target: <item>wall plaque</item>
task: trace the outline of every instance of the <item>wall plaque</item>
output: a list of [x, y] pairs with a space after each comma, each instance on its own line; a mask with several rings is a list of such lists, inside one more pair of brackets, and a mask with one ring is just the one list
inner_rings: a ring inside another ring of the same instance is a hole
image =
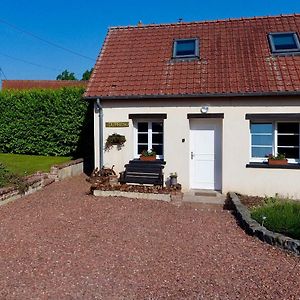
[[129, 122], [106, 122], [105, 125], [107, 127], [129, 127]]

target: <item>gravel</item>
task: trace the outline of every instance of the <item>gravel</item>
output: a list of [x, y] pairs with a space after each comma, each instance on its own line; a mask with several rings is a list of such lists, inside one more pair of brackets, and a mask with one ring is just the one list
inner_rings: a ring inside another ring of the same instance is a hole
[[82, 175], [50, 185], [43, 190], [11, 203], [0, 208], [0, 299], [300, 299], [300, 258], [263, 243], [256, 239], [247, 235], [240, 229], [232, 215], [219, 207], [186, 204], [179, 207], [165, 202], [108, 197], [104, 198], [88, 195], [89, 186]]

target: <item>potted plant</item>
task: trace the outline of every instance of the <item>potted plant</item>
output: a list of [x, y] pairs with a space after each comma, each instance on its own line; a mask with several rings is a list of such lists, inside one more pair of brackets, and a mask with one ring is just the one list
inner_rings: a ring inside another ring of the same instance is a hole
[[140, 160], [145, 161], [152, 161], [156, 160], [156, 152], [152, 149], [150, 150], [146, 150], [142, 151], [141, 155], [140, 156]]
[[126, 139], [124, 135], [120, 135], [120, 134], [115, 133], [108, 136], [105, 145], [105, 149], [107, 150], [111, 149], [114, 145], [116, 145], [118, 149], [119, 149], [125, 145]]
[[177, 172], [173, 172], [175, 173], [170, 173], [170, 185], [173, 186], [177, 185], [177, 176], [178, 178]]
[[270, 154], [268, 157], [268, 164], [271, 165], [286, 165], [288, 164], [288, 160], [286, 158], [285, 154], [280, 154], [274, 155]]

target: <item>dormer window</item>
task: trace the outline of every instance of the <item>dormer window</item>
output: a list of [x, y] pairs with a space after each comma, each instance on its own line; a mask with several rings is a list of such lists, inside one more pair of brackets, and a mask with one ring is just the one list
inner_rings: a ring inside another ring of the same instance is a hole
[[198, 39], [194, 38], [190, 38], [192, 39], [178, 39], [174, 41], [173, 52], [173, 58], [192, 58], [199, 57], [199, 43]]
[[271, 48], [272, 53], [277, 54], [286, 54], [298, 52], [300, 53], [300, 47], [299, 38], [296, 32], [283, 32], [281, 33], [270, 33], [269, 36], [269, 40]]

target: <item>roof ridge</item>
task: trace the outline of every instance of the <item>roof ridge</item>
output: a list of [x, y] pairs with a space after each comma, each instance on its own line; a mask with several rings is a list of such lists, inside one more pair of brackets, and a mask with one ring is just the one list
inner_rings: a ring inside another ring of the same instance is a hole
[[257, 16], [249, 17], [229, 18], [225, 19], [209, 20], [197, 21], [185, 22], [177, 23], [179, 22], [173, 23], [168, 23], [137, 25], [113, 26], [108, 27], [111, 30], [127, 29], [136, 28], [142, 28], [140, 29], [151, 27], [175, 26], [203, 24], [208, 23], [208, 24], [213, 23], [219, 23], [235, 21], [239, 21], [265, 19], [269, 19], [287, 17], [295, 17], [300, 16], [300, 13], [295, 13], [293, 14], [284, 14], [269, 16]]

